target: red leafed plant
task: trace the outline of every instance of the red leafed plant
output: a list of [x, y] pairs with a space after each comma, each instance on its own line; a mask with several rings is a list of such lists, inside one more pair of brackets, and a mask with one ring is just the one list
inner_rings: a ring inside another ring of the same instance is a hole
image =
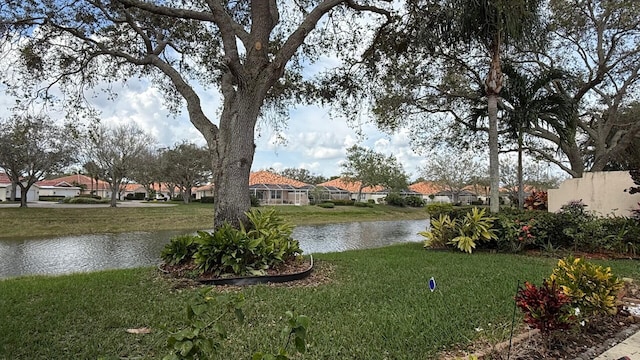
[[538, 287], [526, 281], [523, 287], [519, 287], [518, 292], [515, 298], [516, 304], [524, 313], [524, 321], [539, 330], [544, 337], [556, 330], [567, 329], [571, 328], [575, 321], [575, 316], [570, 306], [571, 300], [555, 283], [544, 280], [542, 286]]
[[533, 191], [528, 197], [524, 199], [524, 208], [531, 210], [548, 210], [548, 193], [545, 191]]

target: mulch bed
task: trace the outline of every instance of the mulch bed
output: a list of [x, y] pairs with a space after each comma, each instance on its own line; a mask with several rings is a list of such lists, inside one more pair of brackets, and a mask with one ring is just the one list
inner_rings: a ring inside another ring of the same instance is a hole
[[589, 325], [579, 331], [565, 331], [554, 335], [546, 345], [537, 330], [523, 329], [520, 334], [513, 337], [510, 350], [508, 341], [502, 343], [490, 345], [477, 344], [464, 351], [451, 351], [442, 354], [442, 359], [465, 359], [470, 352], [483, 360], [530, 360], [547, 359], [562, 360], [566, 359], [591, 360], [640, 330], [640, 318], [625, 311], [625, 305], [621, 304], [624, 299], [640, 299], [640, 284], [632, 282], [627, 282], [619, 297], [621, 303], [618, 314], [610, 318], [601, 320], [596, 324]]

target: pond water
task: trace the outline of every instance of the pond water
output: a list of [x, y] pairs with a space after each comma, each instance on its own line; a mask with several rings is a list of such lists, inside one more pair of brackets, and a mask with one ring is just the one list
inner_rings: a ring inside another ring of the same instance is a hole
[[[102, 234], [60, 237], [56, 238], [19, 240], [0, 240], [0, 279], [17, 276], [43, 274], [52, 275], [110, 269], [149, 266], [160, 262], [160, 253], [173, 236], [184, 233], [184, 231], [161, 231], [159, 232], [137, 232], [117, 234]], [[425, 230], [428, 220], [407, 220], [399, 221], [359, 222], [306, 226], [295, 227], [293, 237], [298, 240], [305, 254], [315, 253], [338, 252], [348, 250], [378, 247], [401, 242], [422, 242], [422, 237], [416, 233]]]

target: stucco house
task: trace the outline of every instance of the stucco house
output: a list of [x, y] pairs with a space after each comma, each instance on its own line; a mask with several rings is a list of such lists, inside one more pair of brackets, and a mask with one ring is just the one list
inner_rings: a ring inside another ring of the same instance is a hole
[[265, 170], [262, 171], [252, 172], [249, 178], [249, 185], [250, 193], [260, 200], [260, 203], [264, 205], [282, 205], [286, 204], [301, 205], [309, 205], [308, 191], [304, 187], [310, 185], [300, 181], [275, 174]]
[[91, 194], [99, 196], [103, 198], [111, 198], [111, 191], [109, 183], [101, 180], [96, 180], [88, 176], [80, 174], [76, 174], [53, 179], [51, 181], [65, 182], [81, 188], [80, 195], [87, 195]]
[[409, 189], [418, 193], [422, 196], [423, 200], [428, 203], [435, 202], [450, 202], [450, 198], [446, 196], [435, 195], [444, 190], [444, 187], [434, 182], [428, 181], [422, 181], [409, 185]]
[[[0, 173], [0, 201], [7, 201], [11, 199], [11, 193], [13, 185], [9, 177], [4, 173]], [[38, 187], [34, 184], [30, 189], [27, 194], [27, 202], [36, 201], [38, 200]], [[16, 190], [16, 200], [19, 200], [21, 196], [21, 192], [19, 186]]]
[[38, 191], [39, 199], [48, 198], [60, 198], [75, 197], [80, 195], [82, 189], [78, 186], [74, 186], [64, 181], [50, 180], [45, 180], [34, 183], [36, 184], [33, 185], [38, 187]]
[[[349, 181], [347, 178], [341, 177], [319, 184], [319, 186], [336, 187], [348, 191], [352, 200], [357, 200], [359, 189], [360, 191], [361, 181]], [[386, 197], [388, 193], [382, 186], [377, 186], [373, 187], [367, 186], [362, 189], [361, 194], [360, 201], [365, 202], [371, 199], [377, 202]]]

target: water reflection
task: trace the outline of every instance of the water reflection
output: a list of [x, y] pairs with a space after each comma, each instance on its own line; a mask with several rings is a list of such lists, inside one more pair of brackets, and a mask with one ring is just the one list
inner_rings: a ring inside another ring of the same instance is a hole
[[[103, 234], [61, 237], [48, 239], [10, 240], [0, 240], [0, 278], [37, 274], [59, 274], [119, 268], [128, 268], [153, 265], [159, 263], [159, 255], [165, 245], [174, 236], [184, 231], [162, 231], [160, 232], [138, 232], [118, 234]], [[425, 229], [428, 220], [409, 220], [401, 221], [359, 222], [295, 227], [294, 238], [298, 239], [305, 254], [314, 253], [336, 252], [355, 249], [378, 247], [400, 242], [421, 241], [421, 237], [416, 233]]]

